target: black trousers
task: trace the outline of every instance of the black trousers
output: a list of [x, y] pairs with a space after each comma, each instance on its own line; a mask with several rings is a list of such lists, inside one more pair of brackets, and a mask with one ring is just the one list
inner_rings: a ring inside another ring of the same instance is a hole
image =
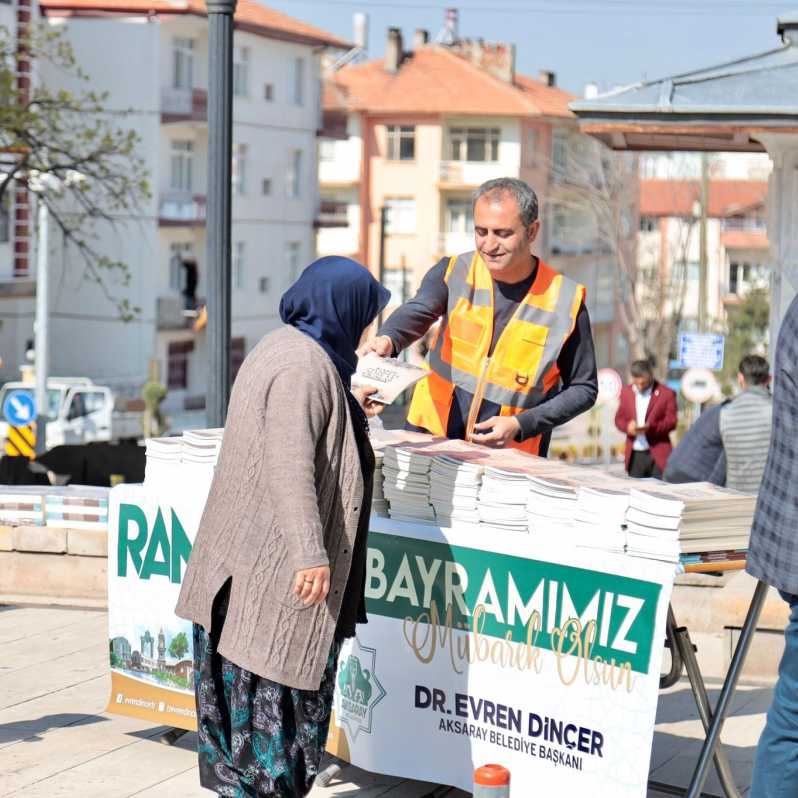
[[662, 478], [662, 472], [655, 462], [649, 450], [633, 451], [629, 465], [628, 476], [635, 478]]

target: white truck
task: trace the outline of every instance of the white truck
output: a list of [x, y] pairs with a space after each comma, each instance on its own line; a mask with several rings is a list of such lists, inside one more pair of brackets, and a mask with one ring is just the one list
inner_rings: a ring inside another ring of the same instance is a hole
[[[46, 441], [48, 450], [58, 445], [82, 444], [94, 442], [115, 442], [140, 439], [143, 434], [141, 400], [123, 400], [115, 396], [109, 387], [94, 384], [89, 378], [68, 378], [55, 377], [47, 379], [47, 395], [48, 399]], [[35, 395], [35, 384], [28, 382], [7, 382], [0, 389], [0, 409], [4, 407], [6, 397], [10, 392], [20, 390]], [[0, 441], [5, 440], [8, 426], [6, 418], [0, 414]]]

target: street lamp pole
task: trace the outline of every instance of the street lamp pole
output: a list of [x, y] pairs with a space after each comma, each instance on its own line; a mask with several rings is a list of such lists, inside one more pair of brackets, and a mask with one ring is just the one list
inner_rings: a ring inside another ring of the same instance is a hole
[[35, 386], [36, 430], [35, 451], [38, 456], [47, 452], [46, 439], [46, 429], [48, 414], [47, 379], [49, 370], [49, 338], [48, 334], [49, 318], [48, 241], [49, 214], [46, 202], [43, 196], [39, 193], [37, 215], [37, 256], [35, 318]]
[[233, 35], [236, 0], [206, 0], [209, 24], [208, 126], [208, 185], [207, 218], [208, 335], [209, 367], [206, 415], [209, 427], [223, 427], [226, 417], [230, 388], [231, 284], [231, 187]]

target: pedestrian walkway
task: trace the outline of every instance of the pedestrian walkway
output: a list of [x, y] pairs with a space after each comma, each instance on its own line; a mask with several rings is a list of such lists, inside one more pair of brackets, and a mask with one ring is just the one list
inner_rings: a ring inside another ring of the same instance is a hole
[[[172, 747], [158, 741], [167, 728], [104, 713], [109, 689], [106, 613], [97, 610], [0, 606], [0, 796], [19, 798], [204, 798], [214, 795], [199, 788], [195, 754], [196, 734], [185, 735]], [[700, 750], [701, 733], [688, 683], [682, 682], [661, 696], [651, 771], [658, 781], [685, 785]], [[724, 733], [724, 741], [738, 784], [747, 796], [754, 750], [771, 697], [771, 687], [746, 684], [740, 688]], [[372, 774], [347, 765], [329, 787], [314, 787], [312, 798], [359, 796], [363, 798], [422, 798], [432, 791], [435, 785]], [[705, 790], [719, 795], [721, 791], [713, 772]], [[466, 794], [454, 789], [446, 798], [463, 798]], [[650, 791], [648, 798], [662, 798], [660, 793]], [[718, 690], [712, 689], [709, 696], [715, 701]]]

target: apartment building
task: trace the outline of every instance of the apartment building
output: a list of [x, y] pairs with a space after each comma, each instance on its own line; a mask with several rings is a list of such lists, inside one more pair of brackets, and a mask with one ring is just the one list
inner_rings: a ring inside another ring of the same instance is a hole
[[[765, 208], [768, 183], [763, 180], [739, 180], [711, 179], [708, 186], [707, 223], [707, 316], [710, 322], [724, 322], [726, 307], [739, 302], [751, 286], [767, 285], [769, 278], [769, 246], [766, 227]], [[640, 225], [638, 255], [641, 269], [667, 276], [674, 287], [666, 299], [681, 320], [680, 329], [697, 330], [699, 312], [701, 183], [696, 179], [642, 179], [640, 185]]]
[[[516, 74], [514, 46], [454, 38], [450, 44], [430, 43], [426, 31], [416, 30], [411, 51], [406, 52], [399, 29], [389, 29], [385, 58], [346, 66], [326, 77], [324, 89], [324, 135], [320, 143], [319, 169], [321, 212], [317, 243], [319, 254], [346, 254], [360, 259], [382, 278], [397, 304], [411, 295], [424, 273], [442, 257], [474, 249], [471, 197], [474, 189], [486, 180], [501, 176], [519, 177], [534, 186], [541, 204], [542, 233], [534, 251], [556, 268], [585, 283], [601, 366], [625, 360], [624, 342], [616, 323], [615, 304], [618, 291], [617, 260], [599, 238], [593, 213], [583, 198], [574, 201], [572, 182], [577, 176], [576, 164], [594, 163], [599, 169], [603, 148], [581, 133], [567, 105], [574, 97], [556, 86], [556, 75], [545, 71], [536, 78]], [[635, 190], [629, 190], [629, 224], [636, 230]], [[578, 176], [589, 186], [595, 177], [590, 170]]]
[[[130, 126], [142, 138], [138, 153], [145, 159], [153, 196], [134, 216], [94, 230], [101, 251], [130, 265], [131, 279], [128, 287], [110, 281], [109, 289], [142, 309], [130, 323], [121, 321], [99, 287], [82, 280], [82, 266], [67, 248], [50, 253], [55, 284], [51, 315], [53, 372], [93, 377], [128, 393], [137, 393], [147, 377], [149, 360], [156, 357], [169, 392], [165, 408], [172, 415], [203, 408], [207, 373], [205, 317], [206, 245], [208, 27], [204, 3], [194, 0], [124, 6], [109, 0], [45, 0], [41, 7], [49, 24], [65, 33], [95, 92], [109, 92], [108, 107], [131, 112], [119, 118], [119, 126]], [[316, 137], [320, 124], [320, 57], [325, 48], [347, 48], [347, 42], [250, 0], [239, 0], [235, 17], [232, 242], [232, 352], [234, 369], [260, 337], [278, 324], [278, 298], [315, 253], [315, 222], [318, 206]], [[62, 77], [42, 66], [42, 79], [57, 87]]]

